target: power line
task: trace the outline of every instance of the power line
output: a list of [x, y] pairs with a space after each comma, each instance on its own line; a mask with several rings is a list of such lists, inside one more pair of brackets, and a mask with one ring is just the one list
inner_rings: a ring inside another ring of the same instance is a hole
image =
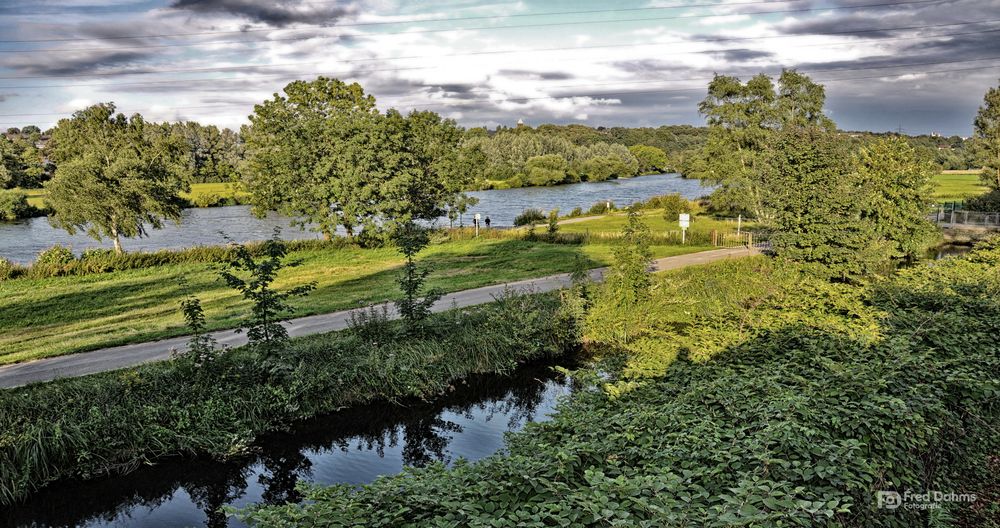
[[[733, 14], [705, 14], [606, 20], [572, 21], [500, 26], [486, 26], [463, 28], [412, 30], [380, 33], [379, 35], [395, 35], [507, 29], [617, 23], [725, 17]], [[842, 6], [818, 7], [753, 12], [753, 15], [783, 14], [806, 12], [843, 10], [943, 3], [950, 0], [912, 0], [901, 2], [887, 2]], [[49, 52], [96, 51], [169, 47], [182, 47], [232, 43], [248, 43], [245, 39], [235, 41], [209, 41], [196, 43], [151, 45], [111, 48], [90, 48], [84, 49], [62, 48], [49, 48], [38, 50], [3, 50], [7, 52]], [[19, 40], [0, 40], [0, 43], [64, 42], [68, 41], [152, 38], [199, 35], [197, 32], [186, 34], [134, 36], [119, 36], [103, 38], [82, 38]], [[330, 38], [344, 35], [337, 34], [324, 37], [309, 36], [248, 42], [270, 42], [285, 40], [306, 40], [314, 38]], [[349, 23], [332, 27], [334, 28], [353, 27]], [[296, 28], [291, 30], [307, 30], [314, 31], [318, 28]], [[278, 31], [274, 27], [257, 31]], [[688, 6], [672, 6], [669, 8], [679, 8]], [[724, 4], [712, 4], [713, 8]], [[613, 12], [619, 10], [609, 10], [603, 12]], [[775, 3], [773, 2], [756, 2], [760, 3]], [[349, 35], [355, 38], [359, 35]]]
[[[247, 64], [238, 66], [198, 68], [105, 72], [95, 72], [84, 74], [7, 76], [0, 76], [0, 80], [99, 77], [177, 73], [223, 72], [269, 68], [304, 66], [320, 64], [325, 61], [310, 61], [306, 62], [265, 64]], [[690, 41], [676, 40], [654, 43], [602, 45], [509, 50], [492, 50], [446, 54], [399, 56], [395, 57], [375, 57], [338, 60], [342, 63], [351, 63], [417, 59], [519, 53], [533, 53], [555, 51], [568, 51], [656, 46], [685, 43]], [[890, 28], [880, 28], [865, 30], [822, 33], [809, 36], [832, 36], [865, 32], [875, 32], [920, 29], [961, 25], [1000, 22], [1000, 18], [985, 21]], [[881, 42], [936, 38], [991, 33], [1000, 31], [1000, 28], [985, 30], [904, 37], [891, 37], [878, 40]], [[774, 35], [757, 37], [738, 37], [714, 39], [710, 42], [769, 40], [783, 38], [801, 38], [803, 35]], [[728, 49], [711, 49], [668, 53], [665, 56], [698, 53], [719, 53], [729, 51], [738, 51], [743, 48], [732, 48]], [[803, 44], [798, 47], [819, 47], [856, 44], [854, 42], [834, 43]], [[42, 85], [41, 87], [75, 86], [74, 85]], [[77, 86], [98, 86], [92, 83], [75, 85]], [[122, 85], [125, 83], [106, 83], [103, 85]], [[178, 80], [173, 82], [186, 82], [186, 80]], [[394, 69], [378, 71], [396, 71]], [[131, 83], [137, 85], [146, 83]], [[404, 70], [411, 68], [398, 68]]]
[[[503, 102], [557, 99], [576, 97], [668, 93], [676, 91], [688, 91], [705, 90], [704, 86], [695, 88], [673, 89], [668, 88], [643, 91], [634, 90], [613, 92], [601, 91], [587, 93], [532, 97], [510, 98]], [[1000, 65], [985, 66], [929, 71], [896, 73], [892, 74], [880, 74], [871, 76], [821, 79], [815, 81], [820, 82], [837, 82], [841, 81], [880, 78], [899, 77], [918, 74], [922, 75], [966, 71], [974, 71], [987, 70], [1000, 67]], [[988, 60], [1000, 60], [999, 56], [986, 58], [955, 61], [946, 61], [915, 63], [894, 66], [878, 65], [865, 67], [843, 68], [837, 68], [822, 70], [811, 69], [806, 71], [822, 73], [856, 71], [894, 67], [899, 68], [920, 65], [931, 65]], [[180, 106], [172, 107], [168, 110], [223, 108], [256, 104], [252, 102], [245, 103], [232, 103], [208, 105]], [[66, 111], [55, 113], [34, 113], [0, 114], [0, 117], [34, 117], [66, 115]], [[639, 82], [678, 82], [711, 81], [713, 77], [701, 77], [684, 79], [671, 79], [655, 81], [636, 81]], [[440, 106], [441, 102], [421, 104], [410, 104], [406, 107]], [[574, 87], [592, 87], [596, 84], [588, 83]], [[497, 94], [493, 92], [482, 92], [482, 95]], [[462, 101], [463, 104], [483, 101]], [[624, 81], [616, 84], [626, 84], [630, 81]], [[574, 86], [567, 85], [563, 88]]]

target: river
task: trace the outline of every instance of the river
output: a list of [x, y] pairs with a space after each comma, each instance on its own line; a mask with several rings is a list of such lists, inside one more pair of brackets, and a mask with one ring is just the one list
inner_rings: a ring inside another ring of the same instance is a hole
[[129, 475], [81, 482], [58, 482], [30, 498], [28, 502], [0, 511], [0, 525], [22, 527], [58, 526], [119, 527], [242, 526], [237, 520], [225, 517], [218, 509], [224, 505], [240, 507], [255, 503], [277, 504], [300, 500], [294, 486], [300, 481], [321, 484], [365, 484], [382, 475], [399, 473], [404, 466], [423, 466], [437, 460], [451, 465], [460, 458], [474, 461], [493, 454], [503, 446], [504, 432], [521, 430], [528, 422], [546, 420], [561, 397], [572, 392], [571, 384], [544, 364], [522, 367], [511, 376], [485, 375], [472, 377], [453, 392], [432, 403], [412, 402], [402, 405], [374, 404], [315, 418], [286, 433], [268, 436], [256, 445], [260, 448], [248, 459], [223, 463], [209, 460], [176, 460], [137, 470]]
[[[685, 179], [676, 174], [660, 174], [601, 182], [572, 184], [550, 187], [536, 187], [502, 190], [478, 191], [467, 193], [480, 201], [463, 216], [464, 225], [469, 225], [475, 213], [490, 217], [493, 226], [510, 226], [516, 215], [527, 208], [537, 208], [547, 211], [556, 207], [566, 214], [575, 207], [588, 208], [598, 201], [611, 201], [620, 207], [655, 195], [677, 193], [691, 200], [709, 193], [709, 189], [701, 187], [699, 180]], [[150, 251], [226, 243], [226, 237], [239, 242], [268, 239], [276, 227], [283, 228], [282, 237], [288, 239], [320, 238], [317, 233], [290, 226], [290, 219], [276, 215], [261, 219], [252, 216], [247, 205], [184, 210], [180, 224], [168, 223], [161, 230], [150, 230], [148, 237], [123, 240], [126, 251]], [[111, 241], [99, 242], [81, 233], [72, 236], [62, 230], [53, 228], [44, 217], [18, 222], [0, 222], [0, 256], [18, 264], [28, 264], [43, 250], [56, 244], [67, 246], [77, 253], [89, 248], [112, 248]]]

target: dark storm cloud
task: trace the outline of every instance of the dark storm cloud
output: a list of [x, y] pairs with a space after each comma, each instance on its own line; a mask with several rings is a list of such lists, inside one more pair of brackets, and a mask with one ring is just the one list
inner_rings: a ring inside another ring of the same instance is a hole
[[576, 77], [572, 74], [564, 72], [550, 71], [536, 71], [513, 69], [501, 69], [497, 71], [497, 75], [517, 79], [544, 80], [568, 80]]
[[[82, 52], [65, 52], [56, 54], [32, 55], [16, 55], [0, 62], [0, 66], [11, 69], [24, 76], [76, 76], [91, 73], [101, 73], [113, 67], [118, 67], [124, 65], [139, 65], [154, 55], [145, 51], [107, 49]], [[155, 70], [155, 68], [148, 66], [134, 68], [128, 71], [139, 72]]]
[[345, 2], [343, 6], [330, 2], [315, 2], [292, 0], [174, 0], [170, 7], [174, 9], [203, 14], [218, 14], [239, 17], [277, 27], [282, 27], [293, 24], [331, 25], [344, 16], [355, 12], [354, 7]]
[[743, 49], [728, 49], [710, 53], [711, 55], [724, 60], [732, 62], [736, 62], [747, 61], [764, 58], [772, 57], [775, 55], [770, 52], [761, 50]]

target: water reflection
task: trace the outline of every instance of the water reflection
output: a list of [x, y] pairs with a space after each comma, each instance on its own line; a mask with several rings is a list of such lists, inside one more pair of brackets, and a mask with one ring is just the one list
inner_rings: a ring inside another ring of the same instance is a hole
[[224, 505], [244, 506], [253, 503], [279, 504], [302, 499], [296, 489], [298, 482], [364, 484], [380, 475], [397, 473], [405, 466], [421, 466], [438, 461], [451, 464], [460, 458], [475, 460], [490, 455], [502, 447], [504, 432], [520, 430], [526, 423], [547, 417], [559, 396], [569, 393], [570, 386], [546, 365], [523, 368], [510, 377], [478, 376], [457, 387], [455, 391], [433, 403], [409, 402], [403, 405], [377, 404], [340, 412], [305, 422], [291, 432], [264, 437], [251, 458], [227, 463], [208, 460], [178, 460], [143, 469], [122, 477], [56, 484], [33, 497], [30, 501], [0, 515], [0, 523], [6, 526], [239, 526], [235, 520], [226, 518], [219, 509]]

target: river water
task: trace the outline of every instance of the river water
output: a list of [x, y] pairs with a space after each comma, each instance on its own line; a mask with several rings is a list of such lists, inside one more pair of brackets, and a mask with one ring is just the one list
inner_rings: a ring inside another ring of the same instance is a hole
[[571, 384], [546, 365], [525, 366], [510, 376], [474, 376], [452, 393], [432, 403], [413, 402], [403, 405], [383, 404], [364, 406], [310, 420], [288, 433], [269, 436], [258, 443], [259, 451], [246, 460], [223, 463], [207, 460], [179, 460], [141, 469], [123, 477], [54, 484], [31, 498], [28, 502], [0, 512], [0, 526], [31, 527], [53, 526], [118, 527], [242, 526], [237, 520], [225, 517], [218, 509], [225, 504], [240, 507], [255, 503], [279, 504], [300, 499], [294, 488], [299, 481], [320, 484], [365, 484], [382, 475], [399, 473], [404, 466], [423, 466], [437, 460], [451, 465], [459, 459], [478, 460], [502, 449], [504, 432], [521, 430], [528, 422], [547, 420], [559, 398], [572, 392]]
[[[547, 211], [557, 207], [565, 214], [576, 207], [588, 208], [598, 201], [611, 201], [620, 207], [658, 194], [679, 193], [690, 200], [708, 194], [709, 189], [701, 187], [699, 180], [685, 179], [676, 174], [659, 174], [626, 179], [555, 186], [469, 192], [480, 201], [463, 216], [463, 224], [470, 225], [475, 212], [490, 218], [494, 227], [511, 225], [515, 216], [527, 208], [538, 208]], [[251, 215], [247, 206], [234, 206], [185, 210], [179, 224], [169, 223], [159, 230], [151, 230], [148, 237], [123, 240], [126, 251], [150, 251], [226, 243], [226, 236], [240, 243], [272, 237], [275, 226], [282, 228], [282, 237], [286, 239], [320, 238], [317, 233], [290, 226], [290, 219], [275, 215], [260, 220]], [[72, 236], [62, 230], [53, 228], [45, 217], [18, 222], [0, 222], [0, 256], [18, 264], [29, 264], [42, 250], [56, 244], [68, 246], [77, 254], [88, 248], [112, 248], [111, 241], [99, 242], [79, 233]]]

